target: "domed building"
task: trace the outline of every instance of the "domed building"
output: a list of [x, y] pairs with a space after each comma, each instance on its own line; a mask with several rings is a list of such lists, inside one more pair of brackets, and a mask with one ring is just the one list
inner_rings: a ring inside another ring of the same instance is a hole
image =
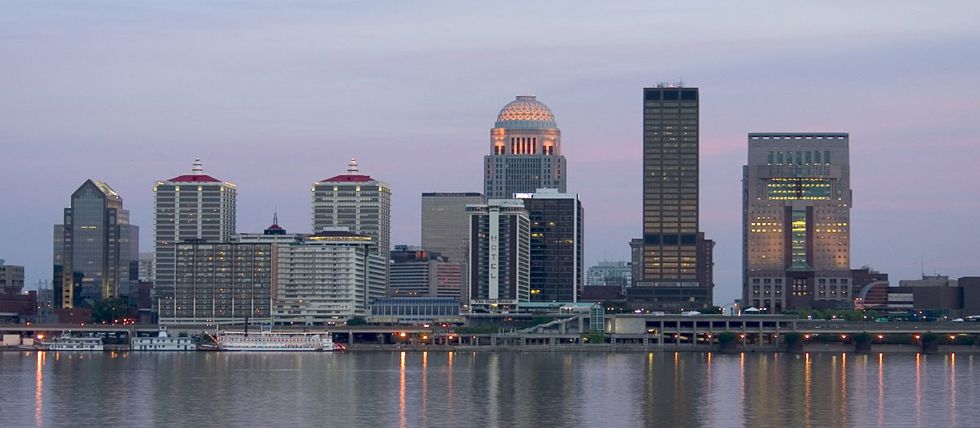
[[566, 184], [565, 158], [561, 155], [560, 144], [560, 133], [554, 115], [549, 107], [532, 96], [517, 96], [515, 100], [505, 105], [498, 115], [494, 126], [491, 130], [491, 141], [490, 154], [484, 157], [484, 193], [488, 199], [512, 199], [516, 193], [532, 193], [541, 188], [558, 189], [559, 192], [565, 192]]

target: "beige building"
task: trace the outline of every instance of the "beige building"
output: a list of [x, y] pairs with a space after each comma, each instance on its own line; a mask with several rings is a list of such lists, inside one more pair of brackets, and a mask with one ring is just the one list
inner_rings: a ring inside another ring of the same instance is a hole
[[852, 204], [849, 171], [848, 133], [753, 133], [748, 135], [748, 164], [743, 169], [743, 225], [744, 261], [743, 299], [746, 305], [776, 313], [786, 310], [816, 308], [848, 308], [852, 306], [850, 256], [850, 211]]
[[484, 157], [484, 195], [489, 199], [512, 199], [516, 193], [532, 193], [541, 188], [553, 188], [565, 193], [567, 174], [565, 158], [561, 153], [561, 136], [554, 115], [546, 105], [537, 100], [535, 96], [517, 96], [515, 100], [507, 104], [499, 113], [494, 126], [491, 130], [490, 154]]

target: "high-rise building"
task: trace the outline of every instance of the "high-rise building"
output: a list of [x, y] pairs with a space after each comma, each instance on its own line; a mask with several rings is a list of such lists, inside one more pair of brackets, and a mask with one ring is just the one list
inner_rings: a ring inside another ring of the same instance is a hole
[[492, 199], [486, 204], [469, 205], [466, 209], [469, 216], [469, 233], [470, 239], [468, 268], [471, 310], [495, 312], [516, 309], [521, 302], [528, 302], [530, 297], [530, 231], [529, 218], [521, 200], [513, 199], [504, 200]]
[[138, 257], [138, 277], [139, 281], [152, 283], [153, 281], [154, 270], [153, 266], [154, 256], [154, 252], [140, 252]]
[[534, 194], [516, 194], [517, 198], [521, 199], [529, 217], [530, 230], [530, 300], [552, 302], [577, 302], [584, 286], [584, 211], [578, 194], [561, 193], [554, 189], [540, 189]]
[[226, 242], [236, 229], [236, 187], [233, 183], [220, 180], [204, 173], [200, 159], [195, 159], [191, 173], [155, 182], [154, 187], [154, 291], [157, 302], [161, 307], [174, 307], [176, 263], [176, 244], [186, 240], [202, 240], [213, 243]]
[[202, 240], [183, 240], [175, 246], [176, 260], [174, 298], [160, 304], [159, 311], [160, 322], [166, 324], [229, 324], [249, 322], [271, 322], [272, 293], [275, 288], [274, 260], [276, 256], [276, 246], [271, 244], [251, 243], [209, 242]]
[[509, 103], [499, 112], [496, 123], [491, 130], [491, 153], [484, 157], [484, 194], [487, 199], [504, 199], [513, 198], [515, 193], [531, 193], [541, 188], [554, 188], [565, 193], [567, 175], [565, 158], [561, 155], [560, 132], [551, 110], [533, 96], [517, 96], [516, 100]]
[[374, 237], [352, 233], [341, 227], [329, 227], [306, 237], [300, 242], [278, 245], [278, 278], [276, 298], [273, 313], [276, 324], [325, 325], [334, 322], [342, 322], [354, 317], [366, 317], [369, 313], [370, 305], [374, 300], [385, 297], [386, 289], [385, 277], [387, 264], [375, 248]]
[[786, 310], [816, 308], [848, 308], [852, 303], [850, 256], [850, 223], [851, 193], [849, 175], [848, 135], [844, 133], [751, 133], [748, 137], [748, 163], [743, 169], [743, 296], [745, 305], [776, 313]]
[[354, 233], [372, 237], [374, 245], [371, 250], [378, 252], [386, 262], [390, 255], [391, 190], [388, 184], [360, 173], [356, 159], [351, 159], [346, 173], [313, 183], [312, 192], [313, 216], [312, 220], [313, 232], [317, 233], [327, 228], [343, 227]]
[[426, 250], [439, 253], [451, 262], [463, 262], [466, 258], [466, 253], [468, 237], [468, 217], [466, 211], [466, 205], [483, 203], [483, 195], [474, 191], [464, 193], [422, 193], [421, 205], [422, 209], [421, 216], [421, 246]]
[[631, 304], [650, 309], [668, 311], [705, 308], [712, 305], [713, 286], [711, 253], [714, 242], [705, 238], [699, 227], [699, 92], [697, 88], [685, 87], [681, 84], [661, 84], [656, 87], [644, 89], [643, 108], [643, 246], [641, 278], [634, 278], [634, 287], [627, 289], [627, 297]]
[[12, 265], [5, 264], [5, 259], [0, 259], [0, 293], [11, 294], [18, 294], [22, 292], [24, 285], [24, 266]]
[[422, 194], [421, 207], [421, 240], [422, 248], [428, 251], [439, 253], [451, 263], [460, 263], [463, 270], [461, 277], [461, 293], [458, 297], [464, 302], [468, 301], [468, 278], [466, 264], [469, 238], [468, 233], [469, 229], [468, 216], [466, 212], [466, 205], [483, 203], [483, 195], [476, 192], [456, 193], [435, 192]]
[[129, 224], [129, 212], [123, 208], [123, 201], [120, 195], [104, 182], [88, 179], [71, 196], [70, 207], [64, 209], [64, 224], [54, 225], [54, 292], [58, 308], [70, 308], [89, 307], [96, 302], [129, 294], [138, 279], [138, 256], [139, 238], [138, 227]]

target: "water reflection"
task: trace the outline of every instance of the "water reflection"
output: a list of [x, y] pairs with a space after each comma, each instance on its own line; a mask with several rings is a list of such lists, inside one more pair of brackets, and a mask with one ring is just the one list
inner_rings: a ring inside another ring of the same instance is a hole
[[763, 354], [627, 353], [411, 353], [281, 354], [159, 353], [82, 354], [33, 352], [0, 354], [0, 379], [4, 387], [3, 426], [48, 426], [71, 420], [80, 425], [130, 425], [137, 420], [146, 425], [196, 426], [205, 421], [221, 426], [251, 426], [324, 424], [332, 426], [385, 426], [470, 425], [476, 421], [485, 426], [800, 426], [815, 427], [849, 425], [856, 426], [947, 426], [980, 418], [980, 408], [971, 404], [980, 396], [972, 356], [942, 355]]

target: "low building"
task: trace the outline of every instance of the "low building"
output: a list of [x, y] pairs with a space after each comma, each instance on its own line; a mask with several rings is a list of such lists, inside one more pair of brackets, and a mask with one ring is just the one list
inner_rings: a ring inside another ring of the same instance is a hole
[[460, 303], [458, 299], [441, 297], [393, 297], [377, 299], [371, 305], [371, 315], [367, 318], [370, 323], [378, 323], [413, 324], [424, 323], [462, 323], [464, 320], [460, 312]]
[[397, 245], [391, 253], [389, 295], [393, 297], [446, 297], [460, 299], [463, 273], [463, 263], [455, 263], [448, 260], [439, 253], [428, 251], [420, 247]]
[[597, 265], [589, 267], [587, 271], [587, 275], [586, 286], [614, 286], [627, 287], [631, 285], [633, 265], [629, 262], [623, 261], [600, 261]]

